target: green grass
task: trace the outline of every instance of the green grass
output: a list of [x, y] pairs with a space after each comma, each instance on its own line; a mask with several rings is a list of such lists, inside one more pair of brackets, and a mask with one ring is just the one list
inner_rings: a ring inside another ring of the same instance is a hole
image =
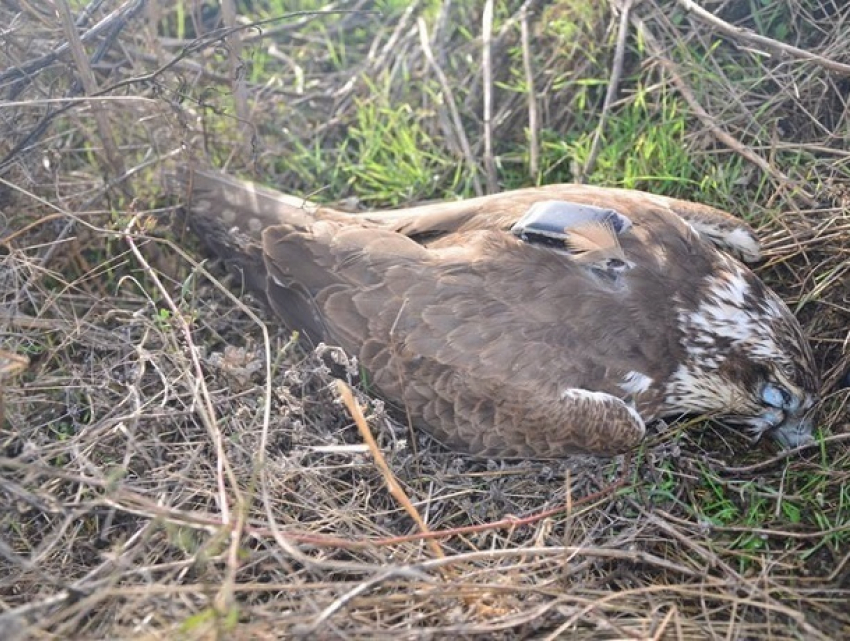
[[[334, 200], [354, 194], [366, 205], [378, 207], [444, 197], [472, 195], [470, 174], [464, 163], [437, 132], [436, 112], [391, 89], [392, 78], [373, 80], [361, 79], [365, 96], [356, 99], [353, 117], [342, 124], [341, 135], [330, 138], [306, 138], [293, 133], [287, 154], [276, 162], [278, 172], [295, 174], [303, 184], [321, 187], [318, 199]], [[599, 153], [588, 181], [595, 184], [647, 190], [671, 196], [693, 199], [733, 210], [743, 190], [756, 199], [765, 185], [765, 179], [736, 154], [705, 154], [691, 135], [693, 118], [680, 98], [670, 93], [652, 71], [636, 71], [622, 80], [621, 99], [605, 120]], [[591, 62], [582, 77], [554, 68], [552, 90], [568, 92], [572, 102], [570, 130], [545, 128], [540, 131], [540, 170], [537, 176], [528, 175], [528, 131], [519, 139], [497, 141], [499, 180], [504, 189], [576, 180], [576, 169], [587, 164], [609, 71], [607, 60], [594, 58], [604, 43], [589, 44], [591, 25], [598, 19], [597, 10], [580, 3], [567, 2], [550, 11], [552, 18], [538, 37], [549, 39], [559, 61], [578, 55]], [[527, 94], [520, 47], [511, 49], [510, 81], [499, 83], [498, 88], [520, 95]], [[350, 63], [343, 49], [329, 49], [327, 58], [340, 67]], [[464, 100], [466, 87], [455, 87], [457, 102]], [[436, 101], [439, 93], [434, 86], [428, 91]], [[474, 143], [476, 127], [466, 131]]]
[[461, 180], [463, 169], [459, 159], [447, 157], [440, 147], [419, 123], [426, 114], [409, 105], [391, 106], [379, 92], [373, 92], [373, 97], [358, 103], [356, 121], [349, 129], [350, 138], [344, 145], [346, 163], [340, 168], [351, 191], [366, 203], [375, 202], [393, 205], [432, 196], [436, 193], [455, 189]]
[[[714, 202], [725, 200], [721, 195], [731, 193], [742, 178], [743, 163], [738, 156], [728, 155], [725, 163], [713, 157], [710, 164], [693, 151], [688, 135], [690, 118], [679, 99], [662, 90], [651, 93], [644, 85], [635, 88], [633, 101], [611, 115], [605, 123], [600, 150], [589, 178], [589, 183], [652, 191], [671, 196]], [[584, 131], [572, 139], [559, 139], [550, 131], [544, 143], [543, 182], [572, 180], [574, 166], [584, 167], [590, 157], [594, 131]]]
[[195, 614], [185, 619], [177, 629], [177, 639], [220, 638], [233, 634], [239, 622], [240, 614], [239, 608], [231, 605], [224, 614], [212, 607], [201, 609]]
[[[790, 468], [779, 486], [758, 479], [742, 480], [723, 478], [706, 466], [701, 471], [700, 482], [690, 495], [690, 509], [693, 517], [716, 527], [712, 539], [717, 546], [743, 553], [739, 558], [740, 570], [745, 571], [752, 561], [746, 553], [762, 550], [766, 552], [779, 552], [796, 548], [800, 544], [795, 538], [781, 536], [782, 531], [800, 533], [836, 530], [819, 538], [812, 539], [810, 547], [802, 553], [803, 560], [816, 554], [823, 546], [836, 553], [850, 544], [850, 486], [845, 483], [835, 484], [827, 461], [821, 461], [821, 467]], [[777, 534], [767, 534], [757, 530], [773, 531]]]
[[[434, 105], [443, 100], [436, 82], [424, 88], [432, 98], [427, 103], [407, 92], [398, 93], [399, 79], [388, 76], [370, 79], [361, 76], [353, 109], [337, 128], [321, 136], [304, 136], [301, 131], [284, 132], [288, 147], [274, 162], [276, 174], [297, 176], [295, 184], [318, 190], [317, 200], [334, 200], [353, 195], [370, 207], [391, 206], [418, 200], [471, 195], [472, 176], [463, 160], [442, 136]], [[677, 197], [691, 198], [729, 208], [740, 198], [741, 186], [756, 194], [764, 185], [760, 174], [751, 185], [748, 166], [735, 154], [705, 156], [688, 134], [693, 119], [680, 99], [660, 86], [654, 71], [629, 70], [619, 93], [624, 97], [606, 118], [599, 154], [589, 178], [590, 183], [648, 190]], [[549, 58], [535, 63], [552, 65], [552, 90], [569, 94], [572, 106], [568, 131], [550, 126], [540, 131], [540, 170], [537, 176], [528, 175], [528, 131], [516, 139], [496, 141], [500, 183], [506, 188], [576, 180], [575, 169], [587, 163], [609, 72], [609, 62], [602, 54], [608, 44], [594, 41], [601, 8], [570, 0], [546, 8], [547, 18], [536, 38], [548, 43], [545, 52], [553, 52]], [[301, 35], [324, 45], [318, 57], [315, 46], [307, 48], [293, 63], [306, 66], [318, 59], [326, 70], [350, 68], [359, 60], [365, 41], [374, 36], [354, 28], [342, 39], [333, 29], [340, 17], [328, 15], [309, 22]], [[229, 96], [207, 96], [209, 126], [217, 142], [215, 149], [223, 162], [232, 153], [233, 105]], [[270, 61], [259, 47], [247, 50], [252, 82], [267, 83], [281, 68], [280, 61]], [[527, 95], [520, 46], [511, 46], [509, 80], [498, 85], [500, 89], [522, 96]], [[392, 17], [404, 10], [406, 2], [378, 2], [375, 9]], [[273, 1], [264, 4], [258, 11], [259, 19], [282, 14], [283, 5]], [[311, 0], [285, 4], [288, 11], [314, 11], [322, 5]], [[456, 101], [462, 106], [468, 87], [454, 87]], [[573, 70], [577, 57], [583, 61], [583, 75], [576, 76]], [[476, 141], [478, 125], [466, 129], [472, 143]]]
[[440, 141], [435, 140], [421, 122], [433, 115], [408, 104], [392, 105], [383, 90], [373, 85], [369, 97], [356, 102], [354, 116], [346, 129], [346, 137], [337, 140], [335, 148], [329, 150], [322, 139], [304, 141], [295, 136], [290, 137], [290, 152], [276, 162], [277, 170], [283, 173], [293, 173], [306, 185], [319, 186], [317, 191], [309, 195], [316, 200], [335, 200], [352, 194], [371, 206], [388, 206], [457, 193], [469, 193], [469, 175], [461, 159], [447, 155]]

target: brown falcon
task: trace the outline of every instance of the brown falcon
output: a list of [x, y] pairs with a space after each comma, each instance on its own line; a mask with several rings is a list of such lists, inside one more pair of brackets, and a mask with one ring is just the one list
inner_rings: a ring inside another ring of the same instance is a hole
[[757, 239], [747, 224], [715, 208], [640, 192], [578, 185], [555, 185], [385, 212], [351, 215], [216, 173], [186, 172], [188, 222], [208, 247], [241, 273], [247, 286], [263, 295], [285, 323], [313, 341], [338, 346], [357, 357], [380, 395], [405, 410], [414, 423], [451, 448], [493, 457], [558, 457], [578, 452], [613, 456], [641, 443], [647, 422], [660, 418], [703, 413], [740, 427], [755, 438], [769, 432], [784, 446], [795, 446], [811, 439], [811, 413], [820, 384], [816, 366], [799, 324], [784, 303], [735, 257], [751, 262], [761, 256]]

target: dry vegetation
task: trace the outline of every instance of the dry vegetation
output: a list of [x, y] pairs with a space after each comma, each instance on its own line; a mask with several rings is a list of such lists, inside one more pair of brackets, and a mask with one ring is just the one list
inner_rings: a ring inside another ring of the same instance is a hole
[[[850, 365], [850, 6], [840, 0], [700, 0], [498, 2], [492, 16], [473, 0], [293, 2], [177, 4], [164, 0], [91, 2], [3, 0], [0, 4], [0, 378], [0, 639], [128, 638], [526, 638], [815, 639], [850, 638], [850, 465], [847, 394], [838, 383]], [[800, 315], [826, 376], [818, 447], [785, 454], [709, 423], [678, 424], [657, 434], [629, 460], [503, 463], [457, 456], [388, 417], [380, 403], [357, 391], [390, 472], [381, 471], [335, 386], [326, 362], [329, 355], [359, 384], [341, 355], [306, 353], [199, 254], [174, 217], [173, 202], [160, 195], [164, 170], [188, 162], [219, 167], [303, 194], [365, 207], [555, 181], [585, 180], [704, 200], [745, 216], [759, 227], [770, 254], [759, 272]], [[406, 511], [387, 476], [393, 476], [413, 503]], [[412, 513], [440, 536], [426, 540]], [[347, 13], [284, 13], [320, 9]]]

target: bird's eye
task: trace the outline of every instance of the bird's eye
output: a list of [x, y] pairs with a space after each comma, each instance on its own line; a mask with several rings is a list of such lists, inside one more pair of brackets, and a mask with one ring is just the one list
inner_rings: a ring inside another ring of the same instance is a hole
[[783, 387], [769, 383], [762, 389], [762, 399], [765, 404], [772, 407], [781, 409], [786, 408], [792, 403], [792, 395]]

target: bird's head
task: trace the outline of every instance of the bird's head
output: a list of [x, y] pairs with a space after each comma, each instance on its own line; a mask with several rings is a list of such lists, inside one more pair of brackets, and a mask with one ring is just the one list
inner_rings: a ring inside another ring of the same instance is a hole
[[685, 358], [667, 385], [665, 406], [672, 412], [712, 414], [723, 421], [743, 428], [756, 440], [767, 432], [785, 447], [796, 447], [812, 440], [812, 416], [820, 385], [819, 375], [808, 343], [798, 322], [786, 305], [750, 271], [732, 259], [723, 256], [723, 267], [707, 277], [688, 304], [678, 307], [678, 315]]

